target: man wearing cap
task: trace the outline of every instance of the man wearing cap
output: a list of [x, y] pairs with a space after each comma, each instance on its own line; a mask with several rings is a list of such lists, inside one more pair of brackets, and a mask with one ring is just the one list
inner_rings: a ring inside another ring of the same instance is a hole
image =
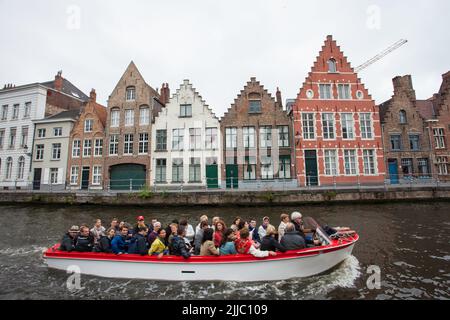
[[293, 212], [291, 215], [291, 220], [295, 227], [295, 230], [300, 233], [304, 240], [305, 238], [306, 243], [310, 243], [312, 242], [308, 240], [310, 239], [304, 234], [306, 233], [310, 233], [314, 232], [314, 230], [308, 229], [304, 229], [303, 224], [302, 218], [302, 214], [299, 212]]
[[76, 240], [78, 236], [80, 230], [78, 226], [72, 226], [68, 231], [63, 237], [59, 250], [61, 251], [65, 251], [70, 252], [74, 251], [75, 249]]
[[145, 218], [142, 216], [138, 216], [137, 219], [137, 224], [135, 228], [133, 230], [133, 235], [135, 235], [139, 233], [139, 229], [143, 227], [145, 227], [150, 231], [148, 232], [152, 232], [154, 230], [149, 225], [145, 223]]

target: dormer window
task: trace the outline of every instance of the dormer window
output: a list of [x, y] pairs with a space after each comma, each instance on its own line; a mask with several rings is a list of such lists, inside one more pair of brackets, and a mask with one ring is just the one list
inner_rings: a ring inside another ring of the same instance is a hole
[[400, 124], [406, 124], [407, 122], [407, 117], [406, 112], [405, 110], [401, 110], [399, 114], [399, 120]]
[[261, 113], [261, 95], [258, 93], [250, 93], [249, 96], [249, 113]]
[[136, 98], [136, 88], [134, 87], [128, 87], [126, 90], [126, 100], [129, 101], [134, 101]]
[[335, 60], [334, 59], [330, 59], [329, 61], [328, 59], [328, 72], [331, 73], [337, 73], [337, 65]]

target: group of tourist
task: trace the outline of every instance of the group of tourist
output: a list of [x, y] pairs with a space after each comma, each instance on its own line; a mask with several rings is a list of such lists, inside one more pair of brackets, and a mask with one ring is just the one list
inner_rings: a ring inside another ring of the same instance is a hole
[[185, 219], [179, 221], [175, 219], [165, 229], [157, 219], [153, 219], [150, 224], [146, 224], [144, 216], [137, 217], [137, 223], [133, 226], [116, 218], [112, 220], [108, 229], [102, 226], [102, 221], [98, 218], [92, 228], [85, 224], [71, 227], [62, 239], [59, 250], [65, 251], [109, 253], [114, 254], [135, 254], [156, 256], [161, 259], [165, 255], [181, 256], [187, 259], [192, 255], [211, 256], [242, 254], [250, 254], [256, 257], [261, 257], [275, 256], [279, 252], [302, 249], [309, 245], [320, 245], [320, 242], [307, 234], [316, 232], [314, 229], [304, 229], [301, 212], [293, 212], [290, 217], [287, 213], [280, 216], [281, 222], [277, 228], [271, 224], [269, 217], [263, 217], [261, 225], [257, 226], [257, 221], [253, 219], [246, 221], [237, 216], [229, 228], [221, 218], [215, 217], [211, 220], [204, 214], [195, 228]]

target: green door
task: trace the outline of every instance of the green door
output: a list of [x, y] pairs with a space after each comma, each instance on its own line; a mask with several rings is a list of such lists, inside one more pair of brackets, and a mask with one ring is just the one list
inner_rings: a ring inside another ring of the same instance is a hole
[[318, 184], [318, 175], [317, 158], [317, 154], [315, 150], [306, 150], [305, 153], [305, 161], [306, 181], [306, 185], [309, 186], [317, 186]]
[[206, 165], [206, 176], [208, 189], [215, 189], [219, 188], [218, 177], [218, 165]]
[[145, 186], [146, 182], [146, 171], [145, 166], [141, 165], [128, 164], [124, 164], [111, 167], [110, 180], [111, 178], [110, 184], [111, 190], [141, 190]]
[[226, 183], [227, 189], [238, 189], [238, 165], [226, 165]]

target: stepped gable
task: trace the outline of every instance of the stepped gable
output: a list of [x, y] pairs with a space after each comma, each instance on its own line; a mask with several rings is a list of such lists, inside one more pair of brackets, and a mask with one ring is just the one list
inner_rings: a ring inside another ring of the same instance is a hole
[[[195, 88], [194, 89], [193, 84], [191, 84], [189, 79], [185, 79], [183, 82], [176, 91], [176, 92], [172, 94], [167, 105], [169, 105], [171, 101], [177, 99], [180, 95], [181, 89], [182, 91], [183, 86], [187, 86], [190, 90], [191, 89], [194, 94], [194, 99], [197, 98], [199, 99], [204, 107], [206, 107], [210, 114], [213, 118], [219, 120], [219, 119], [210, 107]], [[159, 111], [157, 117], [161, 112], [163, 110]]]
[[[372, 97], [367, 90], [348, 60], [348, 58], [337, 44], [332, 35], [328, 35], [321, 50], [316, 58], [316, 59], [298, 94], [297, 99], [307, 99], [306, 94], [307, 89], [313, 88], [312, 82], [335, 83], [347, 83], [343, 81], [339, 81], [342, 74], [346, 74], [346, 78], [351, 78], [352, 82], [357, 84], [357, 90], [361, 90], [364, 94], [364, 99], [369, 100], [373, 100]], [[329, 73], [327, 62], [331, 59], [336, 60], [338, 73]]]
[[272, 94], [268, 92], [268, 90], [264, 88], [264, 85], [260, 84], [260, 83], [257, 79], [256, 81], [256, 77], [251, 77], [251, 78], [240, 92], [235, 99], [233, 104], [229, 107], [222, 118], [222, 119], [226, 117], [228, 115], [236, 111], [237, 106], [242, 98], [245, 94], [247, 92], [253, 89], [254, 91], [254, 87], [259, 87], [260, 91], [261, 92], [265, 95], [279, 108], [280, 108], [282, 112], [283, 110], [282, 106], [278, 105], [278, 104]]

